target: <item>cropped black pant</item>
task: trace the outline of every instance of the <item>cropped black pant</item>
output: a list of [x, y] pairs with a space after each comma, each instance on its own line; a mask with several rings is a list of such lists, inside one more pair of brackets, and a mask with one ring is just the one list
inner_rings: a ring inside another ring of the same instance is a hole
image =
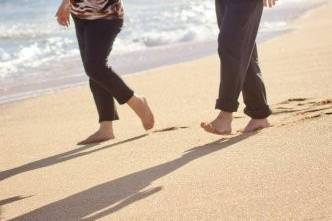
[[267, 117], [272, 113], [267, 103], [266, 92], [260, 69], [258, 62], [258, 57], [256, 43], [256, 38], [263, 9], [263, 4], [261, 0], [216, 0], [216, 9], [217, 19], [220, 31], [218, 39], [218, 51], [221, 62], [221, 76], [219, 94], [216, 104], [216, 109], [228, 112], [236, 112], [239, 106], [238, 99], [241, 91], [242, 91], [244, 102], [246, 106], [244, 112], [253, 119], [262, 119]]
[[114, 101], [114, 97], [119, 104], [124, 104], [132, 97], [134, 93], [116, 73], [112, 69], [108, 64], [107, 59], [112, 49], [113, 43], [117, 35], [121, 30], [124, 21], [120, 19], [115, 19], [111, 20], [103, 19], [90, 20], [77, 18], [73, 15], [80, 52], [84, 68], [86, 73], [89, 77], [89, 83], [97, 109], [99, 117], [99, 122], [106, 121], [113, 121], [119, 119]]

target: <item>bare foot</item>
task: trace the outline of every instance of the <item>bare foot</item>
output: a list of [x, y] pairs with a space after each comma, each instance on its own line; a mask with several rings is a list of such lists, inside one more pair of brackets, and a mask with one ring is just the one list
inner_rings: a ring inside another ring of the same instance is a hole
[[111, 121], [105, 121], [100, 123], [100, 128], [93, 134], [84, 140], [81, 141], [76, 144], [78, 145], [83, 145], [102, 142], [115, 138], [114, 137], [112, 123]]
[[220, 112], [220, 113], [217, 118], [213, 121], [209, 123], [203, 122], [201, 123], [201, 127], [207, 132], [219, 135], [228, 135], [232, 133], [232, 129], [231, 125], [233, 118], [232, 113], [226, 112]]
[[134, 95], [128, 102], [128, 104], [135, 112], [141, 120], [144, 128], [145, 130], [149, 130], [153, 128], [154, 124], [154, 116], [145, 98], [143, 97], [138, 97]]
[[242, 131], [241, 129], [241, 132], [246, 133], [248, 133], [263, 129], [271, 126], [270, 125], [270, 124], [267, 119], [251, 119], [247, 125]]

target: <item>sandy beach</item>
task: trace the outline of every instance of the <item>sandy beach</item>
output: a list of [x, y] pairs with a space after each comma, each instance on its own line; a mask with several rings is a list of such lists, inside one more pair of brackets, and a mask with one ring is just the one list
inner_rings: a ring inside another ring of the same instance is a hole
[[241, 112], [243, 105], [242, 101], [234, 123], [234, 135], [225, 137], [207, 134], [199, 126], [201, 121], [212, 119], [215, 115], [214, 105], [218, 90], [219, 74], [219, 61], [216, 55], [193, 61], [155, 69], [125, 77], [126, 81], [139, 94], [145, 95], [155, 113], [156, 128], [147, 134], [133, 112], [126, 106], [119, 107], [120, 120], [115, 123], [115, 140], [95, 145], [76, 146], [76, 142], [93, 132], [97, 127], [97, 115], [89, 89], [85, 86], [68, 89], [52, 94], [0, 106], [0, 144], [1, 150], [0, 163], [0, 220], [157, 220], [318, 220], [332, 220], [332, 214], [332, 13], [332, 2], [312, 11], [293, 23], [294, 30], [259, 46], [263, 75], [267, 86], [269, 102], [274, 112], [271, 118], [272, 127], [253, 134], [236, 133], [249, 119]]

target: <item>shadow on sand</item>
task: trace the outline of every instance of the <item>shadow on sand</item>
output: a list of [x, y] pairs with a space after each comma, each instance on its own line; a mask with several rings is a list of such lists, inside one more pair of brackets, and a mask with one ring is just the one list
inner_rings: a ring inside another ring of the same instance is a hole
[[33, 196], [17, 196], [9, 198], [2, 200], [0, 200], [0, 206], [1, 206], [15, 202], [21, 200], [32, 197]]
[[195, 147], [187, 151], [180, 157], [171, 161], [130, 174], [102, 184], [93, 187], [58, 201], [52, 203], [15, 218], [13, 220], [72, 220], [95, 220], [107, 216], [133, 203], [143, 199], [162, 190], [161, 186], [147, 189], [151, 183], [162, 177], [167, 175], [173, 172], [191, 162], [197, 159], [231, 146], [255, 134], [242, 134], [228, 139], [223, 139], [201, 146]]
[[19, 174], [41, 168], [50, 166], [70, 160], [79, 157], [94, 153], [95, 152], [110, 148], [119, 145], [137, 140], [147, 136], [147, 134], [143, 134], [145, 135], [142, 135], [125, 140], [105, 146], [99, 148], [93, 149], [91, 149], [99, 144], [97, 143], [98, 144], [85, 145], [76, 149], [72, 150], [59, 154], [46, 158], [26, 164], [23, 165], [15, 168], [3, 171], [0, 172], [0, 181]]

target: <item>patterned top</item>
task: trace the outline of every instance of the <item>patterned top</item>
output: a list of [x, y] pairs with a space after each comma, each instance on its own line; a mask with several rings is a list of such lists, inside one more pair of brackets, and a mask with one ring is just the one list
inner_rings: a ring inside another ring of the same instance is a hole
[[123, 19], [124, 12], [123, 7], [122, 0], [70, 0], [71, 6], [71, 13], [75, 16], [82, 19], [94, 20], [95, 19], [113, 19], [118, 18]]

